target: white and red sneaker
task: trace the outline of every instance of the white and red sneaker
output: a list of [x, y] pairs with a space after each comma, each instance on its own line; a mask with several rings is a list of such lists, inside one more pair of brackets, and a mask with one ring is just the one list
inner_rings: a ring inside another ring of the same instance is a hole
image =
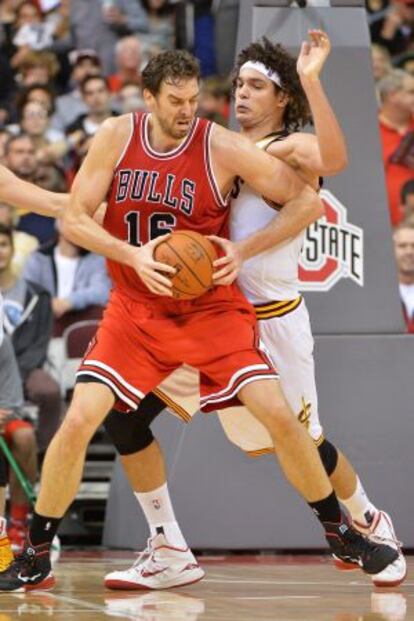
[[182, 549], [170, 545], [163, 534], [158, 534], [148, 540], [147, 547], [138, 557], [132, 566], [128, 570], [111, 572], [105, 576], [104, 583], [107, 588], [118, 590], [139, 590], [146, 589], [159, 590], [192, 584], [202, 579], [205, 574], [204, 570], [200, 567], [189, 548]]
[[[391, 518], [385, 511], [378, 511], [375, 515], [370, 525], [366, 526], [355, 521], [353, 522], [353, 526], [370, 540], [379, 543], [388, 545], [398, 551], [399, 555], [396, 560], [379, 573], [371, 576], [374, 585], [378, 587], [395, 587], [401, 584], [405, 579], [407, 571], [405, 558], [402, 552], [402, 543], [397, 539]], [[346, 563], [340, 560], [335, 560], [336, 567], [341, 570], [354, 570], [359, 569], [359, 565], [352, 563]]]

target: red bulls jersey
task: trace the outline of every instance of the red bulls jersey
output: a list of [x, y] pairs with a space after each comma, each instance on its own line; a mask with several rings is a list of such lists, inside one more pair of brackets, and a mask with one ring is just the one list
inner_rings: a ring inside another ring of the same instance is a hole
[[[223, 200], [213, 174], [210, 158], [210, 136], [213, 124], [203, 119], [195, 119], [186, 139], [174, 150], [164, 153], [155, 152], [149, 144], [149, 113], [132, 114], [131, 136], [115, 168], [113, 181], [109, 192], [108, 203], [103, 227], [114, 236], [136, 246], [140, 246], [159, 236], [177, 229], [190, 229], [206, 235], [211, 234], [227, 237], [228, 202]], [[110, 260], [108, 264], [110, 273], [116, 287], [130, 296], [138, 299], [159, 297], [152, 294], [132, 268]]]

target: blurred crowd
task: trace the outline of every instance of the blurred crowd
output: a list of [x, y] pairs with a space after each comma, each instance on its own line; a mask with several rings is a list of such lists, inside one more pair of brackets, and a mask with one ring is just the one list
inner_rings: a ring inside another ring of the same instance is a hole
[[379, 124], [382, 147], [391, 223], [394, 230], [393, 234], [403, 312], [408, 332], [414, 333], [414, 0], [367, 0], [368, 18], [372, 40], [372, 55], [374, 78], [376, 83], [379, 111]]
[[[20, 177], [54, 192], [67, 192], [98, 128], [110, 116], [142, 110], [141, 72], [150, 57], [162, 50], [180, 46], [191, 50], [200, 60], [203, 77], [199, 114], [224, 125], [229, 122], [231, 89], [228, 75], [233, 61], [239, 0], [0, 0], [0, 161]], [[63, 236], [56, 221], [0, 204], [0, 288], [5, 299], [6, 339], [0, 349], [1, 371], [15, 377], [14, 396], [1, 393], [6, 383], [0, 381], [0, 429], [30, 482], [36, 479], [36, 460], [42, 457], [61, 419], [66, 389], [56, 371], [66, 332], [76, 323], [100, 318], [109, 295], [110, 285], [103, 259], [76, 247]], [[367, 13], [373, 41], [372, 57], [378, 100], [380, 130], [403, 309], [409, 333], [414, 331], [414, 0], [367, 0]], [[16, 546], [22, 543], [29, 506], [17, 480], [11, 480], [10, 535]], [[27, 418], [35, 420], [36, 433]]]

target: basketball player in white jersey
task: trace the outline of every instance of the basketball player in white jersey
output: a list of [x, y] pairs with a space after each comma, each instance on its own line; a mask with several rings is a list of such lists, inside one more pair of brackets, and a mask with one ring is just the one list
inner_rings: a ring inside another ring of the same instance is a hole
[[[338, 497], [348, 510], [356, 527], [369, 537], [390, 543], [401, 552], [397, 561], [372, 578], [375, 585], [394, 586], [404, 581], [406, 565], [389, 516], [371, 503], [351, 464], [324, 436], [319, 419], [313, 355], [313, 340], [306, 305], [298, 290], [298, 262], [305, 231], [300, 235], [244, 263], [239, 274], [239, 285], [256, 308], [261, 336], [280, 372], [282, 388], [291, 408], [307, 428], [319, 449], [321, 457]], [[251, 45], [238, 56], [235, 72], [235, 106], [242, 133], [271, 154], [290, 164], [296, 172], [315, 188], [320, 187], [320, 176], [336, 174], [346, 166], [347, 158], [344, 137], [318, 78], [330, 51], [330, 40], [322, 31], [310, 31], [310, 43], [303, 43], [296, 67], [293, 58], [282, 48], [265, 41]], [[194, 561], [176, 521], [167, 489], [165, 471], [160, 450], [149, 429], [149, 423], [165, 406], [188, 422], [198, 409], [199, 401], [193, 397], [197, 373], [188, 367], [177, 371], [140, 405], [140, 417], [125, 417], [112, 411], [105, 426], [120, 451], [122, 463], [150, 526], [151, 536], [148, 547], [130, 570], [114, 572], [106, 576], [105, 583], [109, 588], [146, 588], [159, 589], [185, 584], [200, 577], [184, 569]], [[239, 243], [277, 217], [279, 207], [258, 196], [240, 180], [232, 202], [231, 239]], [[220, 411], [219, 418], [228, 438], [247, 453], [258, 455], [272, 451], [272, 441], [263, 426], [254, 419], [246, 409], [238, 407]], [[233, 247], [216, 239], [229, 252], [216, 276], [221, 283], [231, 282], [238, 267], [238, 259]], [[299, 132], [309, 119], [307, 101], [310, 105], [316, 135]], [[163, 547], [166, 543], [176, 549]]]

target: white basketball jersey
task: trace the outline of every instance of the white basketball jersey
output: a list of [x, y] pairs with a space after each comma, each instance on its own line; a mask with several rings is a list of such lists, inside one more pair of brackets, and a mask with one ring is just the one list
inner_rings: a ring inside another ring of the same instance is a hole
[[[269, 301], [277, 301], [292, 300], [299, 296], [298, 263], [305, 234], [304, 230], [297, 237], [290, 239], [283, 243], [250, 259], [244, 263], [238, 278], [238, 283], [246, 297], [253, 303], [258, 304]], [[279, 217], [277, 209], [256, 193], [244, 182], [239, 181], [238, 187], [234, 189], [231, 205], [230, 228], [230, 237], [232, 241], [240, 241], [268, 225], [275, 217]]]

